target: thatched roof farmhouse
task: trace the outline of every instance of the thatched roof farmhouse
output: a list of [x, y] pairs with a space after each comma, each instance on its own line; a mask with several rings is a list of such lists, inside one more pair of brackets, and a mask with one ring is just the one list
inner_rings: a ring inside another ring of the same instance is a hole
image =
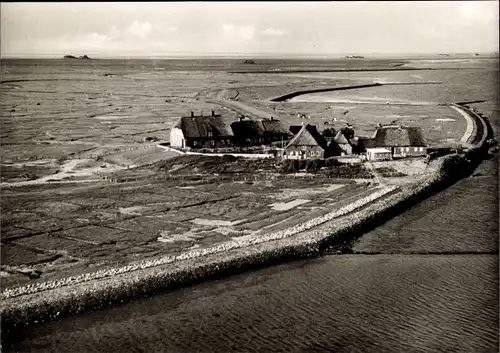
[[383, 126], [378, 128], [374, 134], [373, 139], [373, 147], [380, 147], [389, 149], [394, 157], [421, 156], [426, 154], [427, 150], [427, 144], [420, 127], [407, 127], [392, 125], [390, 126]]
[[173, 126], [170, 133], [170, 143], [172, 147], [184, 148], [187, 147], [205, 147], [209, 148], [220, 147], [228, 147], [233, 145], [234, 134], [230, 126], [221, 115], [216, 114], [212, 110], [211, 115], [205, 116], [203, 114], [196, 116], [192, 111], [190, 116], [183, 116]]
[[235, 137], [235, 143], [241, 146], [245, 146], [263, 144], [264, 142], [265, 132], [262, 123], [259, 121], [248, 119], [239, 119], [241, 120], [231, 123], [231, 128]]
[[301, 159], [324, 158], [325, 151], [327, 148], [327, 142], [314, 125], [307, 124], [302, 126], [301, 130], [294, 136], [284, 149], [283, 154], [283, 159]]

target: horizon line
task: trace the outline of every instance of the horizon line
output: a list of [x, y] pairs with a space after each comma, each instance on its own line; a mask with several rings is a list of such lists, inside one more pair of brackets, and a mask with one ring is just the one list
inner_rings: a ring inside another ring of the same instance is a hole
[[132, 58], [141, 59], [164, 58], [202, 58], [207, 57], [229, 58], [246, 56], [250, 58], [257, 57], [279, 58], [286, 57], [316, 58], [314, 57], [333, 58], [352, 56], [369, 56], [373, 57], [388, 56], [409, 56], [436, 55], [441, 56], [464, 55], [494, 55], [498, 56], [498, 52], [494, 51], [472, 52], [418, 52], [404, 53], [400, 52], [390, 53], [331, 53], [319, 54], [310, 53], [306, 54], [300, 53], [155, 53], [147, 55], [142, 55], [137, 53], [110, 55], [95, 53], [87, 53], [79, 55], [69, 54], [38, 54], [26, 53], [0, 54], [0, 59], [35, 59], [39, 58], [54, 59], [63, 59], [65, 55], [81, 56], [85, 55], [92, 56], [96, 59], [115, 59]]

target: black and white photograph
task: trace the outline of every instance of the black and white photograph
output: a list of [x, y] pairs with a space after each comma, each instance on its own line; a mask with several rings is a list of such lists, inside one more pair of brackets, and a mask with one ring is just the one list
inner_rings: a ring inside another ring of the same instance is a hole
[[1, 353], [27, 352], [303, 353], [492, 353], [499, 352], [499, 54], [499, 0], [491, 1], [299, 1], [1, 2], [0, 7], [0, 281]]

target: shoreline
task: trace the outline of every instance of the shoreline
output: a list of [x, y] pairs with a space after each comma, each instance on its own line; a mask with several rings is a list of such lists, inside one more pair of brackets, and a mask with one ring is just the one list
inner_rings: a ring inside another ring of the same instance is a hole
[[283, 102], [295, 97], [306, 94], [313, 93], [319, 93], [332, 91], [345, 90], [357, 89], [362, 88], [367, 88], [381, 86], [384, 84], [373, 82], [375, 83], [368, 84], [354, 85], [335, 87], [331, 87], [315, 89], [309, 89], [294, 91], [269, 99], [269, 101], [274, 102]]
[[[428, 82], [375, 82], [368, 84], [350, 85], [346, 86], [309, 89], [298, 90], [289, 92], [273, 98], [268, 99], [271, 102], [284, 102], [296, 97], [303, 95], [314, 93], [318, 93], [336, 91], [349, 90], [382, 86], [395, 86], [404, 85], [402, 86], [417, 85], [442, 84], [442, 82], [436, 81], [432, 81]], [[423, 104], [409, 103], [391, 103], [391, 105], [421, 105]], [[384, 103], [369, 102], [365, 104], [382, 104]], [[434, 105], [431, 103], [426, 103], [425, 105]]]
[[[425, 71], [448, 70], [457, 70], [460, 68], [440, 68], [406, 67], [396, 67], [392, 68], [379, 68], [357, 69], [315, 69], [309, 70], [305, 69], [303, 70], [273, 71], [269, 70], [251, 71], [228, 71], [229, 73], [242, 74], [279, 74], [302, 73], [331, 72], [333, 73], [354, 72], [373, 72], [396, 71]], [[470, 69], [474, 70], [477, 68], [472, 67], [468, 68], [463, 69]]]
[[471, 174], [481, 161], [485, 150], [485, 142], [492, 128], [480, 117], [469, 110], [467, 112], [487, 126], [478, 142], [462, 155], [455, 154], [442, 157], [435, 161], [436, 169], [432, 176], [421, 182], [405, 186], [398, 192], [360, 206], [354, 210], [303, 230], [286, 237], [279, 237], [247, 246], [238, 247], [172, 262], [162, 263], [148, 267], [76, 283], [5, 298], [4, 293], [0, 311], [4, 333], [11, 333], [18, 327], [27, 326], [43, 321], [47, 321], [125, 302], [163, 290], [167, 290], [266, 266], [302, 258], [315, 257], [330, 253], [332, 249], [340, 249], [357, 237], [431, 195], [436, 193], [464, 177]]

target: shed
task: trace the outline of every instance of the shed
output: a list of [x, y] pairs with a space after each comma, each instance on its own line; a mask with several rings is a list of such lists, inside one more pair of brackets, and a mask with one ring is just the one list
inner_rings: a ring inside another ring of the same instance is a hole
[[366, 151], [367, 160], [373, 161], [382, 160], [391, 160], [392, 158], [392, 153], [389, 149], [385, 148], [367, 148]]
[[353, 146], [342, 130], [338, 131], [333, 140], [340, 148], [341, 150], [341, 155], [349, 155], [353, 153]]

